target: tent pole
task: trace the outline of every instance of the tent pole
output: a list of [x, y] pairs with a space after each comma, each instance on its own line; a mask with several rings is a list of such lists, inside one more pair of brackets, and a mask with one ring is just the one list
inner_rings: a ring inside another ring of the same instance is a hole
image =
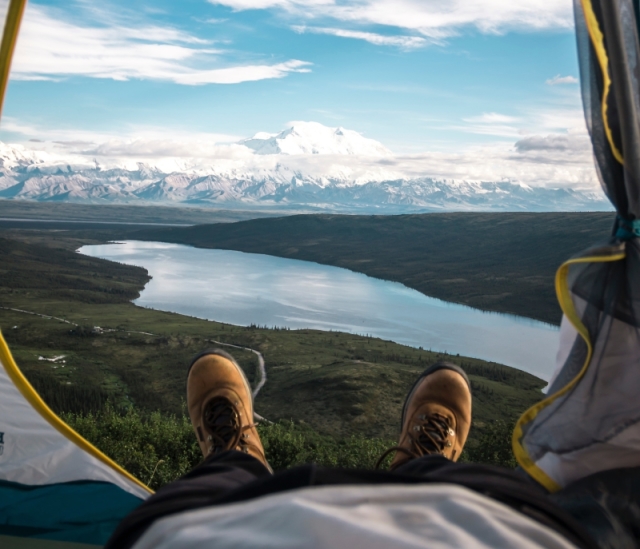
[[0, 47], [0, 114], [1, 114], [10, 73], [11, 63], [23, 14], [26, 6], [27, 0], [10, 0], [6, 18], [2, 40]]

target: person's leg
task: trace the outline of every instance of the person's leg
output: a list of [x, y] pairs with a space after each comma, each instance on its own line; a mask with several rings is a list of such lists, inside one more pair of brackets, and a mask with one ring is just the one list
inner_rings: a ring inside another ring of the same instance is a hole
[[467, 439], [471, 424], [472, 410], [472, 401], [470, 383], [464, 371], [457, 365], [443, 361], [437, 363], [426, 370], [415, 382], [404, 403], [401, 421], [401, 430], [398, 445], [387, 452], [396, 452], [390, 466], [391, 471], [414, 459], [426, 455], [440, 455], [454, 462], [459, 459]]
[[458, 366], [448, 363], [438, 363], [424, 372], [414, 385], [405, 402], [398, 445], [385, 454], [396, 452], [389, 471], [372, 471], [335, 469], [306, 465], [280, 472], [272, 477], [264, 477], [224, 495], [214, 503], [222, 505], [240, 502], [308, 486], [441, 483], [461, 485], [498, 501], [558, 532], [579, 547], [588, 548], [595, 547], [587, 534], [574, 519], [550, 501], [545, 490], [524, 476], [503, 468], [457, 462], [466, 441], [471, 422], [471, 393], [467, 377]]
[[253, 400], [251, 387], [242, 370], [230, 354], [216, 349], [204, 351], [194, 358], [190, 367], [187, 379], [187, 406], [192, 425], [203, 455], [207, 456], [229, 450], [238, 450], [254, 457], [272, 472], [264, 454], [264, 450], [254, 422]]
[[389, 450], [397, 452], [389, 468], [398, 481], [407, 482], [409, 478], [428, 483], [447, 483], [461, 485], [501, 502], [557, 531], [580, 547], [591, 547], [592, 541], [576, 520], [549, 500], [547, 492], [543, 488], [526, 477], [508, 469], [478, 464], [457, 462], [463, 450], [471, 425], [472, 400], [469, 380], [463, 370], [452, 363], [440, 362], [425, 371], [418, 379], [409, 393], [404, 404], [398, 446]]
[[[203, 453], [209, 456], [204, 463], [180, 480], [165, 487], [125, 519], [114, 534], [105, 549], [119, 548], [126, 549], [158, 518], [184, 510], [232, 503], [303, 487], [327, 485], [449, 483], [465, 486], [504, 503], [559, 532], [579, 547], [590, 548], [595, 546], [575, 521], [550, 501], [542, 489], [514, 472], [481, 465], [454, 463], [459, 458], [467, 437], [471, 421], [471, 398], [468, 380], [459, 367], [443, 362], [426, 371], [418, 380], [407, 398], [403, 412], [402, 431], [390, 471], [364, 471], [331, 469], [306, 465], [272, 475], [251, 418], [253, 413], [250, 389], [240, 370], [230, 356], [219, 354], [198, 359], [195, 364], [210, 364], [204, 369], [189, 372], [188, 399], [190, 416]], [[235, 385], [231, 386], [225, 376], [233, 378]]]
[[[206, 461], [181, 479], [164, 487], [132, 513], [120, 524], [105, 549], [130, 547], [155, 520], [174, 513], [217, 504], [226, 504], [311, 485], [360, 484], [394, 482], [424, 482], [424, 478], [414, 475], [394, 475], [384, 472], [334, 470], [308, 465], [281, 472], [274, 477], [265, 457], [263, 448], [253, 422], [253, 404], [249, 385], [242, 371], [229, 354], [219, 351], [206, 351], [194, 359], [190, 368], [187, 383], [187, 401], [191, 422]], [[468, 434], [471, 414], [471, 398], [468, 379], [458, 366], [440, 362], [425, 372], [416, 383], [408, 398], [403, 415], [403, 424], [417, 421], [421, 426], [421, 431], [403, 430], [393, 465], [395, 469], [413, 458], [436, 452], [453, 459], [459, 458]]]
[[218, 454], [211, 455], [184, 477], [163, 487], [127, 516], [119, 525], [104, 549], [126, 549], [133, 546], [136, 541], [154, 521], [172, 514], [200, 508], [213, 504], [219, 499], [243, 486], [251, 483], [257, 479], [272, 476], [271, 472], [257, 459], [243, 452], [232, 450]]
[[394, 476], [404, 478], [411, 477], [418, 478], [423, 482], [438, 482], [459, 484], [485, 494], [491, 494], [511, 503], [517, 501], [519, 492], [525, 494], [524, 501], [546, 496], [542, 488], [510, 470], [498, 467], [458, 462], [467, 439], [472, 419], [472, 397], [469, 379], [459, 366], [446, 362], [439, 362], [426, 370], [416, 381], [406, 398], [403, 408], [398, 446], [390, 449], [385, 455], [395, 451], [395, 455], [390, 465], [390, 470]]
[[271, 477], [273, 473], [264, 455], [264, 450], [253, 421], [253, 403], [251, 389], [241, 369], [230, 355], [222, 351], [212, 350], [198, 355], [191, 364], [187, 380], [187, 404], [192, 424], [200, 447], [205, 458], [203, 462], [182, 478], [162, 488], [123, 520], [106, 545], [105, 549], [125, 549], [132, 546], [144, 531], [156, 520], [168, 515], [206, 506], [243, 486], [263, 477]]
[[595, 544], [602, 549], [630, 549], [640, 547], [640, 468], [615, 470], [598, 473], [577, 482], [554, 494], [550, 494], [523, 471], [513, 471], [501, 468], [469, 463], [456, 463], [449, 458], [460, 454], [445, 442], [454, 437], [443, 437], [446, 425], [439, 429], [437, 421], [431, 420], [425, 411], [433, 408], [432, 402], [449, 409], [447, 423], [455, 429], [458, 442], [464, 442], [466, 432], [459, 434], [460, 426], [470, 424], [470, 409], [466, 405], [470, 398], [462, 381], [467, 379], [463, 372], [450, 365], [451, 370], [446, 374], [451, 378], [457, 370], [459, 383], [444, 387], [441, 379], [437, 384], [432, 368], [422, 375], [408, 396], [403, 411], [402, 432], [399, 445], [403, 447], [390, 466], [394, 475], [419, 477], [421, 481], [459, 484], [502, 502], [561, 533], [578, 545]]

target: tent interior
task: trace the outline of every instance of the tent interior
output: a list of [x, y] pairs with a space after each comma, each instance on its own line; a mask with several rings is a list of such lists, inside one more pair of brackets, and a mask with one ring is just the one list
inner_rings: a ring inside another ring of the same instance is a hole
[[[631, 18], [623, 8], [630, 3], [605, 0], [574, 0], [584, 108], [601, 184], [617, 211], [611, 238], [564, 262], [556, 275], [556, 292], [563, 311], [560, 351], [546, 398], [524, 413], [513, 432], [513, 450], [521, 468], [552, 492], [591, 472], [629, 466], [640, 452], [640, 419], [637, 404], [640, 376], [637, 366], [640, 352], [640, 132], [640, 82], [634, 68], [640, 53], [638, 7]], [[49, 409], [21, 372], [6, 343], [0, 335], [0, 546], [9, 549], [79, 549], [104, 545], [120, 520], [153, 492], [76, 433]], [[4, 98], [14, 51], [26, 0], [11, 0], [5, 3], [3, 35], [0, 51], [0, 98]], [[585, 456], [595, 463], [588, 472], [574, 465]], [[580, 417], [583, 428], [566, 432], [566, 422]], [[616, 460], [597, 460], [597, 455], [610, 455], [615, 447]]]

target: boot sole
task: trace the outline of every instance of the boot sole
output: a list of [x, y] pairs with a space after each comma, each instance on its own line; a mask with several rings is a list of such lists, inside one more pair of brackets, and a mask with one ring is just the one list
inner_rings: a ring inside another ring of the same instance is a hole
[[461, 375], [465, 381], [471, 393], [471, 386], [470, 381], [463, 369], [455, 364], [447, 362], [438, 362], [425, 370], [414, 383], [404, 403], [403, 408], [400, 429], [401, 433], [404, 426], [407, 406], [411, 399], [417, 387], [424, 378], [433, 373], [440, 370], [447, 369], [455, 372]]
[[191, 361], [187, 374], [187, 379], [193, 366], [199, 359], [209, 355], [216, 355], [228, 359], [237, 369], [240, 373], [250, 398], [251, 411], [250, 409], [250, 419], [254, 417], [252, 388], [244, 372], [233, 357], [232, 355], [220, 349], [211, 348], [213, 349], [207, 349], [197, 354]]

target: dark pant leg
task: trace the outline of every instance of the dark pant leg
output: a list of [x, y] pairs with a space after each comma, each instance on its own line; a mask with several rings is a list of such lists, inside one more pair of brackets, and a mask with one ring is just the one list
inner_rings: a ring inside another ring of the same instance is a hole
[[392, 472], [325, 468], [314, 465], [304, 465], [280, 472], [272, 476], [261, 463], [245, 454], [232, 451], [210, 459], [179, 480], [164, 487], [132, 513], [122, 522], [104, 549], [128, 549], [155, 520], [174, 513], [215, 505], [224, 505], [309, 486], [346, 485], [444, 483], [461, 485], [505, 504], [558, 532], [577, 546], [584, 549], [597, 549], [591, 537], [571, 515], [553, 503], [544, 489], [516, 472], [501, 468], [475, 464], [455, 463], [441, 456], [426, 456], [411, 461]]
[[163, 487], [127, 516], [120, 524], [107, 543], [104, 549], [126, 549], [132, 546], [147, 528], [156, 520], [168, 515], [207, 506], [229, 493], [262, 477], [271, 477], [271, 474], [261, 462], [249, 455], [238, 451], [228, 451], [217, 455], [208, 457], [205, 461], [180, 479]]
[[640, 545], [640, 467], [606, 471], [597, 473], [573, 483], [557, 493], [550, 495], [550, 499], [581, 522], [597, 542], [601, 549], [637, 549]]

